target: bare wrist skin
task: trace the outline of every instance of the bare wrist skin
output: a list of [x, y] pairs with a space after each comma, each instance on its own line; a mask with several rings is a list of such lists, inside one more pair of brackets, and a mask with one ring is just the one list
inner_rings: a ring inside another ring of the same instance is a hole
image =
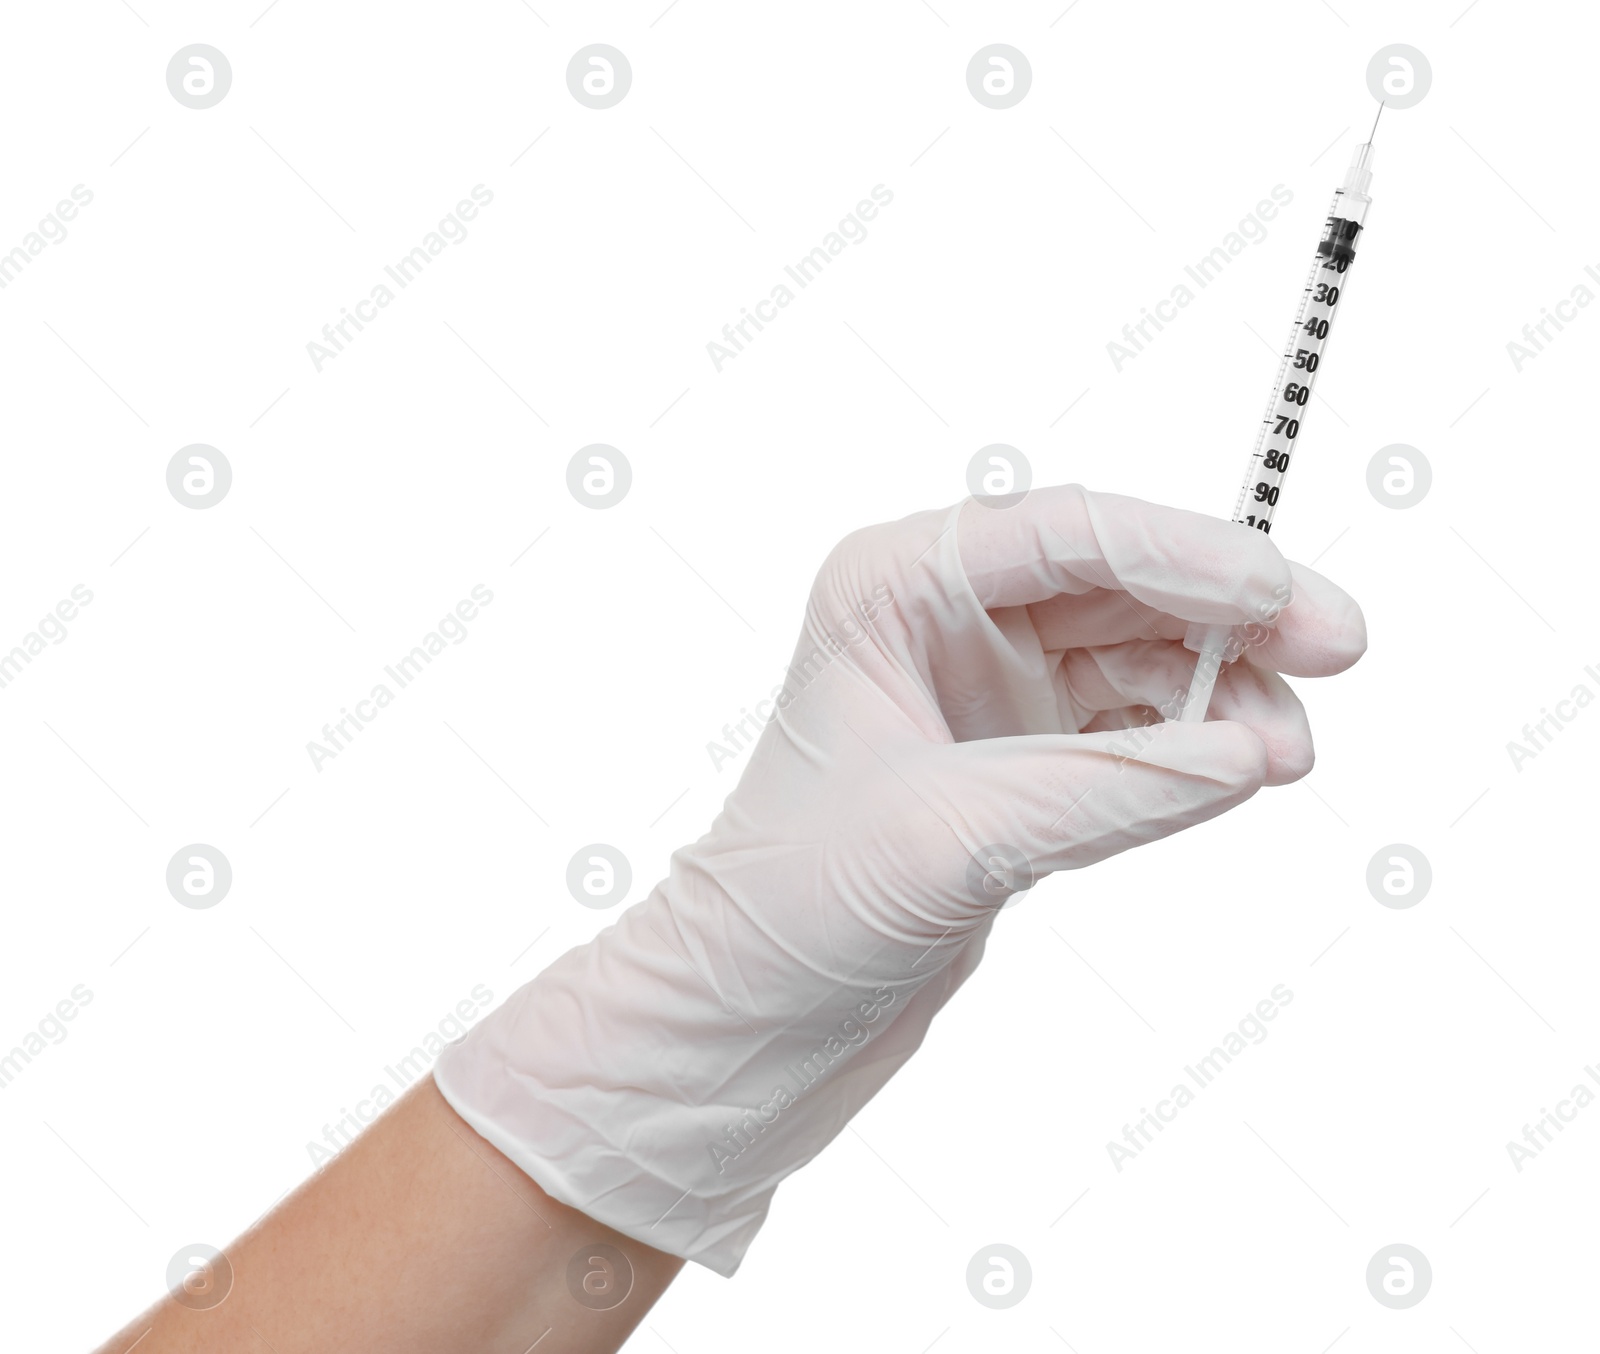
[[337, 1158], [224, 1251], [225, 1262], [195, 1281], [193, 1294], [168, 1295], [99, 1348], [105, 1354], [237, 1354], [312, 1354], [370, 1350], [393, 1354], [576, 1354], [610, 1354], [621, 1346], [685, 1262], [632, 1240], [555, 1201], [451, 1110], [429, 1077], [417, 1085]]

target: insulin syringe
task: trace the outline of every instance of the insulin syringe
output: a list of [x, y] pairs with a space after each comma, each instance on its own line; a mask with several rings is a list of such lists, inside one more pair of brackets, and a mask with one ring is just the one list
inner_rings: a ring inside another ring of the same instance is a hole
[[[1296, 451], [1333, 322], [1345, 290], [1345, 281], [1371, 201], [1372, 135], [1358, 147], [1341, 186], [1336, 190], [1283, 355], [1231, 520], [1245, 527], [1269, 533], [1285, 478]], [[1204, 720], [1221, 665], [1237, 657], [1243, 644], [1232, 627], [1195, 623], [1186, 632], [1184, 645], [1200, 655], [1179, 719], [1185, 722]]]

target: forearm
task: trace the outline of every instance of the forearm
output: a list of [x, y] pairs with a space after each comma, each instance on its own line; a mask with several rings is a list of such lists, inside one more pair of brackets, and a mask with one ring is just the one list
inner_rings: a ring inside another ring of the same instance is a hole
[[[380, 1350], [393, 1354], [524, 1354], [538, 1340], [539, 1354], [608, 1354], [618, 1348], [684, 1263], [619, 1234], [557, 1202], [468, 1126], [426, 1079], [336, 1159], [224, 1252], [231, 1269], [231, 1288], [219, 1305], [201, 1309], [167, 1296], [102, 1347], [102, 1354], [123, 1354], [138, 1340], [138, 1354], [322, 1354], [326, 1351]], [[632, 1270], [627, 1290], [583, 1253], [599, 1246], [615, 1247]]]

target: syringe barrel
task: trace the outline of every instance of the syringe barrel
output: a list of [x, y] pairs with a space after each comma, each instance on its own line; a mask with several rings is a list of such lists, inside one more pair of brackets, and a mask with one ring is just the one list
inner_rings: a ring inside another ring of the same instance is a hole
[[[1357, 245], [1370, 205], [1372, 144], [1358, 145], [1341, 187], [1335, 192], [1277, 372], [1233, 514], [1234, 523], [1269, 533], [1341, 298], [1345, 290], [1345, 274], [1355, 258]], [[1196, 623], [1189, 625], [1184, 645], [1200, 654], [1195, 678], [1179, 718], [1197, 722], [1205, 717], [1217, 669], [1238, 653], [1226, 627]]]
[[1346, 289], [1345, 273], [1353, 262], [1370, 203], [1372, 145], [1359, 146], [1342, 185], [1334, 194], [1300, 302], [1283, 353], [1233, 515], [1234, 522], [1269, 533], [1279, 497], [1320, 368], [1339, 301]]

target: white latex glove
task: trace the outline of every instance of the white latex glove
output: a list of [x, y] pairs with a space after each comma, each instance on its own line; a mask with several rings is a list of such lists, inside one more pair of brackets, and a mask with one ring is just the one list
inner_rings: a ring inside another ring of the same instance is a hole
[[[673, 855], [669, 877], [590, 942], [565, 954], [440, 1057], [435, 1082], [461, 1116], [552, 1195], [626, 1235], [731, 1276], [763, 1221], [776, 1185], [825, 1146], [920, 1044], [933, 1016], [976, 966], [1001, 903], [1044, 873], [1083, 866], [1206, 820], [1311, 768], [1311, 741], [1302, 706], [1278, 673], [1319, 676], [1346, 669], [1366, 647], [1362, 614], [1347, 594], [1308, 569], [1287, 563], [1263, 534], [1211, 517], [1068, 486], [1039, 490], [1008, 510], [972, 502], [852, 533], [817, 574], [784, 697], [709, 834]], [[1277, 619], [1218, 680], [1209, 721], [1140, 727], [1187, 685], [1196, 657], [1180, 643], [1191, 621], [1245, 625]]]

